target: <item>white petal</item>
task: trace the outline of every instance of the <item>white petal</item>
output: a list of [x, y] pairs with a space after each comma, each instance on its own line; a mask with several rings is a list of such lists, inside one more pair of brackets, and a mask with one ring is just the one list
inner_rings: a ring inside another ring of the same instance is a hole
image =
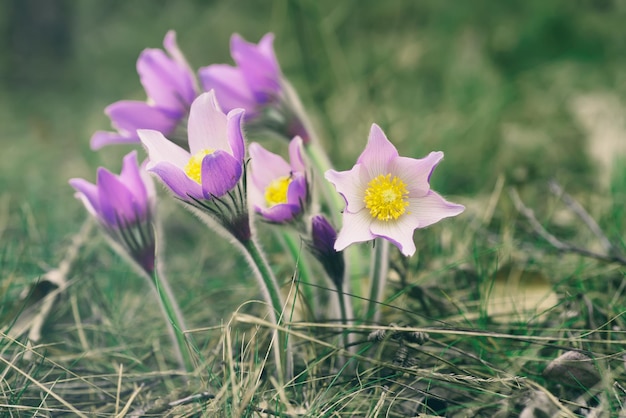
[[146, 149], [149, 155], [149, 161], [146, 168], [149, 169], [153, 167], [160, 162], [168, 162], [179, 168], [184, 169], [190, 158], [190, 154], [186, 151], [164, 137], [160, 132], [151, 130], [137, 130], [138, 135], [143, 145]]
[[337, 192], [341, 194], [346, 202], [345, 212], [356, 213], [365, 207], [364, 199], [365, 191], [367, 187], [367, 171], [360, 164], [356, 164], [351, 170], [339, 172], [334, 170], [328, 170], [325, 174], [326, 179], [335, 185]]
[[385, 175], [389, 173], [389, 168], [394, 159], [398, 157], [397, 149], [393, 145], [386, 137], [379, 125], [373, 124], [369, 135], [368, 142], [365, 149], [362, 153], [357, 161], [358, 164], [362, 164], [368, 171], [370, 179], [374, 178], [381, 174]]
[[206, 149], [216, 150], [220, 149], [226, 151], [232, 156], [233, 152], [228, 141], [227, 132], [227, 117], [221, 110], [216, 100], [214, 91], [212, 89], [209, 93], [204, 93], [194, 100], [191, 106], [188, 124], [189, 145], [191, 154], [195, 154], [200, 151]]
[[437, 193], [431, 190], [426, 196], [418, 198], [408, 198], [409, 204], [407, 209], [408, 213], [404, 217], [410, 218], [417, 228], [423, 228], [433, 224], [445, 218], [455, 216], [463, 212], [465, 209], [463, 205], [455, 204], [447, 201]]
[[394, 160], [390, 167], [391, 173], [399, 178], [406, 183], [409, 193], [409, 197], [420, 197], [426, 195], [430, 189], [429, 180], [431, 174], [436, 166], [443, 157], [443, 152], [432, 152], [423, 159], [418, 159], [403, 157], [399, 157]]
[[370, 226], [372, 219], [368, 211], [367, 210], [363, 210], [356, 213], [352, 213], [344, 212], [343, 217], [343, 226], [339, 232], [334, 246], [335, 250], [340, 251], [344, 249], [348, 246], [354, 243], [362, 242], [371, 240], [375, 238], [370, 231]]
[[396, 220], [386, 221], [375, 220], [370, 227], [372, 234], [379, 236], [388, 240], [398, 247], [405, 256], [410, 256], [414, 254], [416, 250], [415, 244], [413, 240], [413, 235], [415, 228], [411, 218], [405, 214]]

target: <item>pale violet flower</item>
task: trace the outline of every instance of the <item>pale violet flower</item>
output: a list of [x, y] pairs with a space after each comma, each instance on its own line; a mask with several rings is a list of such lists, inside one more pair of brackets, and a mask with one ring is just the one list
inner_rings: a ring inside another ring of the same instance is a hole
[[216, 64], [201, 68], [198, 73], [202, 85], [205, 90], [215, 90], [218, 100], [226, 111], [236, 108], [245, 108], [247, 117], [253, 117], [258, 114], [263, 105], [276, 100], [281, 93], [281, 72], [273, 48], [274, 35], [270, 33], [265, 35], [257, 45], [246, 41], [239, 34], [233, 34], [230, 43], [231, 54], [236, 65]]
[[100, 224], [109, 237], [118, 245], [145, 271], [150, 273], [154, 270], [155, 250], [155, 242], [153, 226], [155, 198], [154, 186], [148, 174], [138, 166], [137, 151], [133, 151], [124, 157], [122, 170], [119, 176], [101, 167], [97, 170], [97, 182], [93, 184], [83, 179], [75, 178], [69, 180], [70, 185], [77, 191], [76, 195], [83, 203], [88, 211]]
[[306, 128], [299, 99], [283, 75], [276, 57], [273, 46], [274, 34], [268, 33], [262, 37], [258, 44], [248, 42], [237, 34], [233, 34], [230, 41], [231, 55], [236, 65], [214, 64], [199, 69], [198, 74], [204, 91], [215, 90], [218, 101], [225, 111], [242, 107], [246, 112], [246, 122], [249, 128], [264, 131], [269, 131], [289, 140], [296, 136], [300, 136], [306, 145], [310, 140], [310, 134]]
[[201, 95], [192, 103], [188, 123], [188, 151], [169, 141], [158, 131], [138, 130], [138, 134], [149, 155], [147, 170], [157, 175], [164, 184], [180, 199], [214, 220], [239, 241], [246, 242], [251, 239], [251, 231], [245, 193], [245, 168], [244, 164], [245, 148], [242, 121], [244, 114], [244, 109], [234, 109], [224, 115], [217, 102], [214, 92], [210, 91]]
[[139, 130], [138, 134], [149, 155], [147, 170], [156, 174], [169, 189], [178, 197], [188, 202], [193, 199], [208, 200], [221, 197], [234, 188], [242, 176], [245, 150], [242, 127], [243, 109], [235, 109], [224, 115], [217, 102], [213, 91], [212, 91], [201, 95], [192, 103], [188, 123], [188, 151], [166, 139], [162, 133], [154, 130]]
[[308, 188], [305, 167], [302, 157], [302, 139], [296, 136], [290, 143], [289, 147], [290, 163], [288, 164], [282, 157], [267, 150], [257, 143], [253, 143], [249, 145], [250, 161], [250, 199], [256, 211], [267, 221], [277, 223], [285, 223], [293, 220], [302, 214], [308, 204]]
[[148, 98], [147, 101], [124, 100], [113, 103], [106, 108], [105, 112], [109, 117], [116, 132], [98, 131], [91, 137], [91, 146], [94, 150], [110, 144], [121, 143], [140, 143], [136, 130], [141, 129], [157, 130], [167, 136], [174, 135], [180, 124], [186, 118], [191, 104], [198, 94], [195, 84], [195, 77], [177, 45], [175, 31], [168, 31], [163, 42], [165, 50], [150, 48], [144, 50], [140, 55], [137, 62], [137, 71]]
[[343, 215], [343, 225], [336, 240], [335, 249], [339, 251], [354, 243], [372, 240], [378, 237], [384, 238], [397, 246], [404, 255], [411, 256], [416, 250], [413, 235], [415, 229], [426, 227], [439, 221], [444, 218], [455, 216], [463, 212], [464, 206], [448, 202], [430, 188], [429, 179], [434, 169], [443, 157], [443, 152], [432, 152], [423, 159], [416, 159], [400, 156], [395, 148], [378, 125], [373, 124], [371, 129], [367, 146], [351, 170], [340, 172], [329, 170], [325, 173], [326, 179], [332, 183], [345, 200], [346, 206]]

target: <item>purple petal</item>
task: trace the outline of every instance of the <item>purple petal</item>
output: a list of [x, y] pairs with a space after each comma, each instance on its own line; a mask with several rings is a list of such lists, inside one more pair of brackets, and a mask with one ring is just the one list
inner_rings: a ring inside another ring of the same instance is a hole
[[429, 179], [434, 169], [444, 156], [443, 152], [431, 152], [428, 156], [422, 159], [416, 159], [404, 157], [399, 157], [394, 160], [390, 167], [390, 172], [406, 183], [409, 193], [409, 197], [420, 197], [426, 195], [430, 189]]
[[405, 256], [410, 256], [414, 254], [416, 250], [415, 244], [413, 240], [413, 236], [415, 228], [413, 221], [409, 216], [405, 214], [396, 220], [390, 221], [382, 221], [374, 219], [370, 227], [370, 231], [375, 235], [388, 240], [398, 247]]
[[98, 188], [97, 186], [81, 178], [73, 178], [69, 180], [69, 184], [77, 191], [76, 195], [83, 203], [90, 214], [96, 217], [98, 217], [101, 210], [99, 201]]
[[139, 138], [136, 133], [132, 134], [123, 135], [117, 132], [97, 131], [92, 136], [90, 142], [92, 150], [97, 150], [107, 145], [116, 144], [127, 144], [140, 143]]
[[301, 208], [299, 205], [291, 204], [279, 204], [273, 206], [270, 208], [264, 208], [256, 207], [257, 212], [261, 214], [265, 219], [271, 222], [280, 223], [287, 222], [291, 220], [301, 212]]
[[167, 56], [165, 52], [159, 49], [146, 49], [141, 53], [137, 63], [137, 70], [139, 74], [141, 82], [148, 96], [157, 106], [165, 108], [178, 110], [182, 113], [186, 111], [196, 94], [193, 84], [193, 77], [184, 66]]
[[368, 142], [365, 149], [356, 162], [363, 165], [368, 170], [370, 180], [382, 174], [385, 175], [390, 172], [389, 165], [398, 155], [397, 149], [393, 145], [386, 137], [384, 133], [378, 125], [373, 124], [370, 131]]
[[343, 225], [337, 237], [334, 247], [336, 251], [341, 251], [351, 244], [361, 242], [368, 241], [374, 239], [375, 237], [370, 231], [370, 226], [372, 219], [368, 211], [366, 210], [362, 210], [356, 213], [343, 212]]
[[145, 180], [141, 175], [137, 160], [137, 151], [133, 151], [124, 157], [123, 164], [120, 176], [120, 180], [134, 196], [135, 204], [135, 210], [140, 216], [144, 216], [149, 209], [149, 204], [148, 193]]
[[301, 137], [297, 136], [290, 141], [289, 146], [289, 151], [290, 163], [292, 171], [300, 172], [304, 173], [306, 170], [306, 168], [302, 154], [303, 141]]
[[238, 34], [234, 34], [231, 38], [231, 54], [237, 65], [241, 70], [249, 88], [252, 90], [257, 101], [261, 102], [265, 102], [280, 92], [280, 72], [273, 48], [273, 34], [268, 34], [263, 37], [258, 46], [244, 40]]
[[345, 212], [356, 213], [365, 207], [364, 198], [365, 191], [368, 183], [367, 170], [360, 164], [356, 164], [351, 170], [347, 171], [338, 172], [334, 170], [328, 170], [325, 174], [326, 179], [335, 185], [337, 192], [340, 193], [346, 202]]
[[202, 162], [202, 170], [201, 174], [203, 194], [206, 199], [211, 199], [214, 197], [220, 197], [232, 190], [241, 177], [242, 173], [242, 162], [236, 159], [231, 155], [224, 151], [218, 150], [211, 154], [205, 156]]
[[148, 159], [146, 159], [139, 168], [139, 173], [143, 183], [146, 189], [147, 199], [149, 204], [153, 207], [156, 197], [156, 191], [152, 177], [146, 168], [148, 163]]
[[256, 111], [256, 101], [252, 92], [246, 82], [240, 69], [224, 64], [217, 64], [204, 67], [199, 69], [198, 73], [202, 86], [205, 91], [215, 90], [215, 93], [223, 110], [227, 112], [236, 108], [244, 108], [248, 117]]
[[113, 226], [119, 226], [125, 223], [131, 223], [137, 220], [139, 214], [136, 211], [138, 204], [133, 193], [122, 183], [118, 177], [102, 167], [97, 171], [97, 183], [102, 217], [107, 224]]
[[109, 116], [114, 127], [126, 136], [131, 136], [136, 137], [136, 129], [152, 129], [161, 132], [165, 135], [174, 130], [182, 114], [166, 109], [151, 106], [144, 102], [134, 101], [119, 101], [110, 105], [105, 109], [105, 113]]
[[407, 208], [407, 212], [403, 217], [411, 218], [411, 221], [415, 224], [414, 228], [423, 228], [435, 223], [445, 218], [458, 215], [464, 211], [464, 206], [446, 201], [442, 196], [431, 190], [426, 196], [415, 198], [408, 198], [409, 204]]
[[168, 140], [159, 132], [151, 130], [138, 130], [137, 132], [142, 143], [148, 152], [149, 160], [147, 167], [148, 171], [157, 164], [161, 162], [167, 162], [183, 170], [189, 161], [191, 155], [185, 150]]
[[232, 150], [228, 141], [227, 132], [227, 117], [221, 110], [216, 100], [214, 91], [202, 94], [192, 103], [189, 117], [188, 126], [189, 147], [192, 155], [202, 150], [208, 149], [213, 150], [225, 150], [232, 155]]
[[193, 96], [186, 97], [187, 104], [190, 104], [196, 96], [196, 89], [195, 81], [191, 67], [183, 54], [179, 48], [176, 39], [176, 31], [170, 30], [165, 35], [163, 43], [164, 47], [167, 52], [181, 67], [185, 69], [192, 84], [192, 89], [187, 93], [193, 93]]
[[285, 176], [289, 176], [292, 168], [286, 163], [282, 157], [267, 150], [257, 143], [252, 143], [249, 147], [251, 176], [253, 184], [259, 189], [264, 190], [272, 181]]
[[305, 204], [307, 196], [307, 183], [305, 175], [301, 173], [294, 173], [292, 176], [292, 180], [289, 185], [287, 192], [287, 202], [301, 207]]
[[173, 193], [182, 199], [188, 201], [190, 196], [197, 199], [203, 199], [202, 186], [187, 176], [182, 169], [166, 161], [162, 161], [152, 166], [148, 171], [155, 173]]
[[245, 143], [243, 129], [243, 125], [244, 109], [234, 109], [227, 114], [227, 131], [228, 139], [232, 152], [233, 157], [237, 160], [242, 161], [244, 160], [245, 152]]

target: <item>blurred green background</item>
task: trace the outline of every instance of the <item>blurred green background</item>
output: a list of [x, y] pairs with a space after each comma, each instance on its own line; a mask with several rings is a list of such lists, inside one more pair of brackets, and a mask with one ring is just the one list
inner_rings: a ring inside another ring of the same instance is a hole
[[[110, 128], [103, 107], [119, 99], [145, 99], [134, 66], [143, 47], [161, 47], [166, 30], [176, 29], [180, 46], [194, 68], [214, 63], [230, 63], [229, 39], [233, 31], [256, 43], [265, 32], [276, 33], [275, 49], [285, 75], [295, 85], [338, 169], [348, 168], [363, 148], [372, 122], [380, 124], [403, 155], [419, 157], [432, 150], [443, 150], [446, 156], [433, 179], [434, 188], [465, 203], [478, 193], [490, 191], [501, 173], [513, 184], [533, 184], [556, 176], [571, 190], [590, 190], [598, 185], [597, 175], [602, 169], [586, 152], [594, 125], [583, 117], [597, 100], [619, 134], [626, 87], [626, 39], [623, 28], [626, 17], [626, 2], [618, 0], [424, 1], [317, 0], [229, 1], [118, 0], [94, 1], [48, 0], [7, 0], [0, 3], [0, 144], [0, 236], [4, 263], [18, 263], [19, 259], [54, 261], [59, 240], [77, 230], [85, 214], [66, 181], [72, 176], [94, 180], [96, 167], [103, 164], [115, 172], [131, 146], [111, 147], [92, 153], [88, 140], [95, 130]], [[34, 260], [27, 271], [42, 271]]]

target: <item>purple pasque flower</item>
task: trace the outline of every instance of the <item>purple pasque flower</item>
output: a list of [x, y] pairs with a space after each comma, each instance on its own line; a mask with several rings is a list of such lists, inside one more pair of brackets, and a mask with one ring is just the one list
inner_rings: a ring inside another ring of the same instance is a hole
[[108, 106], [105, 110], [117, 132], [98, 131], [91, 137], [91, 147], [95, 150], [110, 144], [121, 143], [139, 143], [137, 129], [149, 129], [158, 131], [168, 136], [173, 134], [187, 115], [191, 104], [198, 94], [193, 73], [176, 43], [176, 35], [174, 31], [169, 31], [164, 38], [164, 45], [165, 51], [158, 49], [145, 49], [140, 55], [137, 62], [137, 71], [148, 98], [147, 102], [127, 100], [118, 101]]
[[256, 44], [247, 42], [239, 34], [233, 34], [230, 41], [231, 54], [236, 64], [235, 67], [224, 64], [216, 64], [200, 68], [199, 73], [200, 81], [205, 91], [214, 89], [222, 107], [227, 111], [236, 108], [242, 108], [246, 110], [247, 119], [256, 117], [263, 106], [270, 102], [277, 100], [282, 90], [281, 82], [282, 76], [273, 48], [274, 34], [268, 33]]
[[138, 166], [136, 150], [124, 156], [121, 174], [117, 176], [101, 166], [97, 172], [97, 183], [93, 184], [83, 179], [75, 178], [69, 180], [70, 185], [77, 191], [76, 195], [83, 203], [90, 214], [96, 218], [105, 231], [113, 241], [122, 246], [126, 253], [147, 272], [152, 272], [154, 268], [155, 244], [153, 225], [155, 198], [156, 194], [153, 183], [148, 174]]
[[188, 123], [188, 151], [166, 139], [162, 133], [154, 130], [139, 130], [138, 134], [149, 155], [147, 170], [156, 174], [175, 195], [184, 201], [209, 200], [223, 196], [235, 187], [242, 177], [245, 151], [242, 125], [243, 109], [231, 110], [226, 116], [218, 105], [214, 91], [202, 94], [192, 102]]
[[257, 143], [253, 143], [249, 145], [251, 186], [249, 192], [256, 212], [260, 214], [265, 220], [276, 223], [285, 223], [293, 220], [302, 214], [308, 202], [308, 187], [304, 162], [302, 156], [302, 141], [300, 137], [295, 137], [289, 144], [290, 163], [288, 164], [282, 157], [267, 150]]
[[311, 239], [306, 241], [309, 250], [322, 265], [329, 277], [335, 285], [337, 289], [341, 290], [343, 286], [345, 267], [343, 252], [338, 251], [334, 248], [337, 238], [337, 232], [327, 219], [322, 215], [316, 215], [311, 218]]
[[423, 159], [416, 159], [399, 156], [396, 149], [378, 125], [373, 124], [370, 132], [367, 146], [351, 170], [340, 172], [329, 170], [325, 173], [325, 178], [333, 184], [347, 203], [343, 215], [343, 226], [337, 237], [335, 249], [339, 251], [354, 243], [366, 241], [381, 237], [396, 245], [405, 256], [412, 256], [416, 249], [413, 239], [413, 233], [415, 229], [429, 226], [444, 218], [458, 215], [464, 210], [464, 206], [448, 202], [430, 188], [429, 179], [435, 167], [443, 157], [443, 152], [432, 152]]

